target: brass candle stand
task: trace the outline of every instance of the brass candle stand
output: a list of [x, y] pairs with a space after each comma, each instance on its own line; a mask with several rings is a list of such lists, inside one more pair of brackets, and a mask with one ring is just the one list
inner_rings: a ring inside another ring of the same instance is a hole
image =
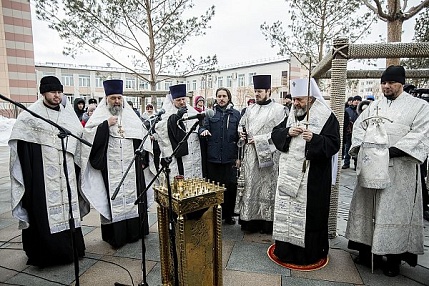
[[222, 244], [221, 225], [222, 221], [220, 205], [223, 201], [224, 186], [199, 179], [185, 179], [181, 176], [176, 176], [171, 186], [172, 194], [172, 208], [175, 218], [175, 226], [178, 273], [179, 281], [175, 284], [174, 277], [174, 261], [170, 250], [172, 246], [169, 238], [168, 217], [169, 200], [167, 186], [163, 185], [155, 187], [155, 198], [158, 204], [158, 222], [162, 280], [163, 285], [175, 285], [186, 286], [209, 285], [222, 286]]

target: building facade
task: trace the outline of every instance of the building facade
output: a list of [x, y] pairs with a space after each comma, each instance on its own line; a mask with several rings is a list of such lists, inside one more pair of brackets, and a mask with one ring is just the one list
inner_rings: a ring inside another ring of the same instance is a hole
[[[0, 94], [15, 101], [26, 104], [34, 102], [37, 98], [37, 89], [35, 69], [30, 3], [28, 0], [0, 0]], [[12, 104], [5, 102], [0, 102], [0, 115], [10, 116], [16, 109]]]

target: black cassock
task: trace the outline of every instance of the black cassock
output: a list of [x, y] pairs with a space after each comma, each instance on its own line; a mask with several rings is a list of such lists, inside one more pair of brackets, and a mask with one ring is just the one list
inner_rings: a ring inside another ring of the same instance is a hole
[[[339, 122], [332, 113], [319, 134], [314, 134], [310, 143], [307, 142], [305, 147], [306, 157], [310, 162], [307, 185], [307, 198], [305, 236], [305, 248], [281, 241], [275, 241], [275, 249], [274, 254], [283, 262], [301, 265], [306, 265], [314, 263], [327, 256], [329, 250], [328, 229], [328, 221], [330, 204], [331, 184], [332, 173], [331, 172], [332, 156], [338, 152], [340, 147], [340, 143]], [[272, 134], [272, 140], [278, 150], [286, 153], [289, 149], [289, 145], [292, 137], [286, 136], [290, 130], [286, 126], [286, 120], [274, 128]], [[302, 121], [303, 117], [298, 119]], [[285, 166], [279, 166], [280, 169]]]
[[[141, 225], [139, 217], [124, 220], [108, 224], [101, 224], [102, 239], [110, 244], [115, 248], [119, 248], [127, 243], [136, 241], [142, 237], [142, 233], [148, 234], [149, 230], [146, 206], [147, 206], [147, 197], [145, 193], [143, 196], [143, 203], [139, 204], [139, 213], [144, 214], [144, 220]], [[101, 171], [105, 187], [107, 191], [106, 195], [109, 201], [115, 190], [109, 190], [107, 162], [107, 152], [109, 136], [109, 127], [107, 121], [105, 121], [98, 126], [91, 151], [89, 161], [93, 168]], [[143, 171], [142, 164], [147, 161], [147, 153], [143, 153], [143, 159], [141, 156], [137, 156], [135, 165], [136, 179], [136, 190], [138, 196], [146, 188]], [[134, 151], [140, 146], [141, 140], [133, 139]], [[128, 162], [124, 162], [124, 164], [129, 164]], [[149, 164], [145, 163], [146, 167]]]
[[[23, 248], [28, 258], [27, 264], [42, 267], [66, 264], [73, 262], [73, 252], [71, 230], [65, 230], [57, 233], [51, 234], [48, 220], [44, 176], [44, 170], [41, 147], [39, 144], [17, 140], [17, 150], [23, 174], [25, 190], [22, 200], [22, 207], [27, 211], [29, 219], [29, 228], [22, 230], [22, 236]], [[79, 258], [84, 256], [85, 247], [81, 228], [76, 228], [75, 236], [76, 238], [76, 246]], [[76, 173], [79, 174], [79, 169], [75, 164]]]

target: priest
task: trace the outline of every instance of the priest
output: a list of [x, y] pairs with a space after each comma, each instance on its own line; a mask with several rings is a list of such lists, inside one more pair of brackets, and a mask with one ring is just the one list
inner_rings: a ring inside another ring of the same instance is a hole
[[[356, 263], [369, 266], [381, 264], [382, 256], [386, 256], [386, 263], [383, 270], [385, 275], [391, 277], [399, 275], [401, 261], [405, 261], [412, 266], [417, 265], [417, 256], [424, 253], [423, 232], [422, 184], [420, 177], [420, 166], [425, 160], [429, 151], [429, 142], [428, 138], [429, 126], [429, 105], [424, 101], [411, 95], [404, 91], [403, 87], [405, 83], [405, 69], [401, 66], [389, 66], [383, 73], [381, 79], [381, 87], [384, 97], [373, 102], [360, 115], [354, 125], [350, 154], [357, 157], [357, 183], [355, 187], [350, 207], [349, 216], [345, 235], [349, 240], [348, 247], [359, 251], [359, 256], [355, 259]], [[369, 138], [374, 142], [380, 141], [381, 136], [375, 132], [374, 125], [378, 125], [384, 130], [383, 134], [387, 142], [386, 146], [371, 147], [376, 144], [368, 144]], [[386, 154], [384, 164], [377, 164], [378, 158], [377, 154], [382, 154]], [[374, 156], [364, 155], [368, 151], [375, 150]], [[387, 182], [381, 187], [381, 181]]]
[[328, 233], [328, 221], [330, 202], [331, 184], [335, 181], [332, 177], [332, 157], [339, 151], [340, 141], [339, 122], [323, 98], [315, 82], [312, 78], [310, 92], [308, 97], [308, 79], [291, 80], [291, 92], [293, 104], [289, 117], [279, 125], [274, 128], [271, 137], [277, 149], [281, 152], [279, 164], [279, 173], [275, 200], [273, 237], [275, 241], [274, 255], [283, 262], [298, 265], [307, 265], [315, 263], [327, 256], [329, 248]]
[[[85, 126], [83, 138], [92, 143], [92, 148], [82, 147], [82, 162], [83, 166], [82, 191], [94, 207], [101, 215], [101, 224], [102, 239], [107, 242], [114, 248], [119, 248], [127, 243], [137, 241], [143, 233], [148, 234], [147, 215], [143, 216], [147, 219], [140, 224], [138, 206], [133, 204], [144, 189], [145, 185], [142, 167], [147, 164], [145, 154], [139, 155], [126, 176], [115, 199], [110, 200], [123, 176], [125, 171], [134, 158], [135, 151], [140, 145], [144, 135], [144, 129], [141, 121], [132, 108], [123, 99], [123, 81], [114, 79], [103, 82], [105, 96], [96, 109]], [[142, 212], [146, 213], [146, 195], [143, 196]]]
[[239, 222], [243, 231], [250, 232], [258, 232], [271, 234], [272, 230], [274, 210], [274, 199], [278, 170], [278, 164], [279, 152], [275, 148], [270, 138], [272, 129], [276, 126], [284, 119], [288, 112], [287, 108], [282, 105], [271, 100], [271, 75], [255, 75], [253, 80], [256, 103], [247, 107], [246, 111], [240, 120], [240, 127], [239, 127], [241, 139], [248, 143], [244, 148], [243, 164], [245, 185], [243, 191], [237, 192], [235, 212], [239, 214]]
[[[72, 137], [65, 138], [66, 161], [64, 161], [61, 140], [58, 136], [59, 130], [55, 127], [23, 110], [13, 127], [9, 142], [10, 150], [10, 166], [12, 215], [19, 220], [19, 226], [22, 231], [22, 238], [23, 248], [28, 258], [27, 264], [43, 267], [65, 264], [73, 262], [73, 251], [76, 250], [79, 257], [83, 257], [85, 248], [81, 227], [81, 217], [88, 212], [79, 209], [79, 202], [84, 202], [78, 191], [77, 178], [80, 169], [77, 155], [79, 147], [78, 141]], [[63, 85], [54, 75], [41, 78], [39, 90], [42, 97], [30, 106], [30, 110], [70, 131], [74, 135], [78, 136], [82, 135], [82, 126], [70, 104], [64, 107], [61, 103], [63, 95]], [[69, 201], [64, 166], [67, 165], [68, 176], [71, 194], [72, 211], [75, 227], [75, 245], [73, 250], [72, 239], [69, 223]]]

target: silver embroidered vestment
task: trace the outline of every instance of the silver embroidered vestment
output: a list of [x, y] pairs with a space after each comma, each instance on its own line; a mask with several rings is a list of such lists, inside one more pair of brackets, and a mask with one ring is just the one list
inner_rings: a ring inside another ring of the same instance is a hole
[[276, 126], [284, 119], [287, 114], [287, 109], [278, 103], [270, 102], [269, 104], [263, 105], [256, 104], [249, 106], [240, 121], [240, 126], [245, 126], [248, 136], [253, 138], [255, 143], [246, 145], [245, 150], [244, 158], [242, 163], [245, 171], [245, 185], [243, 193], [237, 194], [237, 199], [236, 206], [239, 210], [240, 219], [247, 221], [254, 220], [258, 220], [273, 221], [275, 192], [278, 173], [278, 165], [279, 151], [276, 150], [270, 139], [272, 130]]
[[[350, 153], [356, 155], [363, 140], [367, 126], [363, 120], [374, 115], [386, 117], [392, 121], [385, 120], [384, 124], [389, 140], [389, 147], [395, 147], [405, 152], [408, 156], [390, 158], [388, 171], [391, 182], [390, 186], [380, 190], [368, 189], [356, 184], [350, 208], [348, 225], [346, 231], [346, 237], [350, 240], [372, 246], [372, 252], [379, 255], [404, 253], [423, 254], [423, 243], [422, 196], [419, 164], [423, 162], [427, 156], [429, 143], [428, 135], [429, 123], [429, 106], [425, 101], [413, 97], [405, 92], [392, 101], [384, 98], [371, 104], [359, 117], [354, 125], [352, 143]], [[371, 223], [374, 215], [376, 224]]]

